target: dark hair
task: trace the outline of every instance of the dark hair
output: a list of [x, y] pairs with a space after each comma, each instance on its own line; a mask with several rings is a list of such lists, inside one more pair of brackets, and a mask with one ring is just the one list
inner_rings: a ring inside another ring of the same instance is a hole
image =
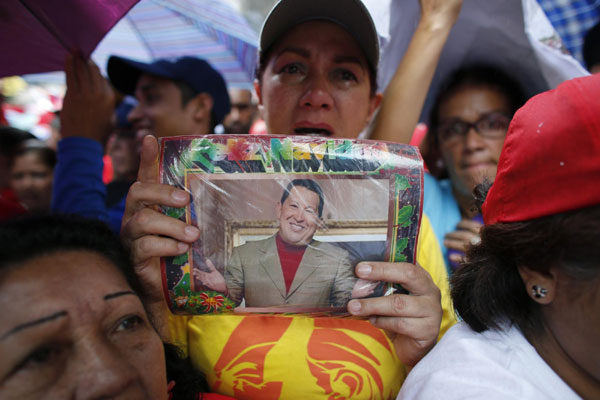
[[[255, 77], [258, 81], [262, 87], [262, 78], [266, 69], [267, 64], [270, 58], [272, 50], [275, 46], [274, 43], [270, 48], [264, 51], [259, 51], [258, 56], [258, 62], [256, 66], [255, 73]], [[370, 97], [374, 96], [377, 92], [378, 85], [377, 82], [377, 71], [367, 62], [370, 86]]]
[[586, 33], [584, 40], [583, 49], [583, 56], [586, 66], [588, 70], [592, 68], [595, 64], [600, 64], [600, 23], [598, 23]]
[[29, 139], [35, 139], [35, 136], [28, 132], [15, 128], [7, 126], [0, 126], [0, 155], [1, 155], [11, 159], [14, 153], [18, 148], [21, 143]]
[[[181, 97], [182, 106], [185, 107], [192, 99], [196, 97], [199, 93], [190, 86], [190, 85], [183, 81], [176, 80], [173, 81], [180, 91]], [[210, 122], [209, 124], [211, 132], [209, 133], [213, 133], [215, 128], [219, 123], [217, 120], [214, 110], [211, 110], [210, 117]]]
[[283, 205], [285, 201], [288, 197], [290, 192], [293, 187], [300, 186], [305, 188], [315, 193], [319, 196], [318, 215], [320, 218], [322, 215], [324, 204], [324, 196], [321, 188], [316, 181], [309, 179], [293, 179], [287, 186], [282, 195], [280, 202]]
[[62, 251], [76, 251], [80, 250], [93, 252], [102, 255], [120, 270], [133, 290], [142, 294], [142, 287], [132, 267], [129, 253], [109, 227], [102, 222], [88, 219], [74, 215], [46, 215], [25, 217], [10, 220], [0, 224], [0, 270], [24, 263], [34, 258]]
[[[600, 275], [600, 245], [600, 205], [589, 207], [521, 222], [499, 223], [484, 226], [481, 232], [481, 243], [467, 250], [466, 261], [451, 277], [451, 289], [454, 305], [460, 315], [474, 331], [480, 332], [490, 328], [497, 329], [500, 322], [507, 320], [515, 324], [527, 335], [539, 334], [542, 324], [540, 305], [530, 298], [518, 271], [520, 265], [539, 272], [548, 272], [551, 267], [559, 267], [566, 274], [576, 280], [588, 280]], [[476, 196], [481, 205], [490, 186], [487, 182], [476, 187]]]
[[446, 81], [442, 84], [435, 101], [430, 116], [430, 129], [432, 133], [432, 138], [435, 146], [439, 145], [437, 133], [437, 129], [439, 125], [439, 114], [441, 106], [447, 99], [459, 89], [472, 86], [477, 87], [483, 86], [491, 88], [505, 95], [508, 100], [511, 114], [510, 117], [524, 104], [527, 98], [520, 84], [514, 79], [504, 72], [495, 67], [484, 65], [472, 65], [474, 66], [463, 67], [456, 71], [446, 79]]
[[35, 139], [30, 139], [21, 143], [17, 150], [16, 150], [14, 154], [14, 158], [28, 154], [35, 154], [41, 162], [53, 170], [57, 162], [57, 156], [55, 150], [49, 147], [43, 142], [39, 140]]

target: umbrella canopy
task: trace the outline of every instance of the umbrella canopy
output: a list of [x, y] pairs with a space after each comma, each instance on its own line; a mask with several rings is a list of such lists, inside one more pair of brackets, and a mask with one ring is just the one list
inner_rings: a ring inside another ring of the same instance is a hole
[[[104, 74], [109, 55], [118, 55], [144, 62], [149, 62], [157, 59], [184, 56], [194, 56], [206, 59], [222, 74], [229, 86], [251, 89], [254, 76], [258, 38], [256, 33], [242, 16], [227, 3], [222, 0], [142, 0], [131, 9], [108, 33], [93, 52], [91, 56]], [[25, 77], [27, 81], [41, 83], [54, 82], [64, 82], [64, 74], [38, 74]], [[61, 70], [64, 57], [62, 53], [52, 67], [45, 71]]]
[[98, 43], [113, 26], [138, 0], [124, 0], [109, 2], [102, 0], [1, 0], [0, 5], [0, 53], [2, 57], [0, 64], [0, 77], [50, 71], [62, 70], [66, 54], [71, 50], [78, 50], [85, 56], [89, 56]]
[[97, 48], [92, 57], [102, 69], [106, 67], [108, 56], [113, 54], [144, 61], [183, 56], [196, 56], [206, 60], [221, 73], [230, 86], [251, 88], [254, 76], [258, 38], [256, 33], [242, 16], [227, 3], [221, 0], [142, 0], [131, 9], [125, 16], [107, 35]]

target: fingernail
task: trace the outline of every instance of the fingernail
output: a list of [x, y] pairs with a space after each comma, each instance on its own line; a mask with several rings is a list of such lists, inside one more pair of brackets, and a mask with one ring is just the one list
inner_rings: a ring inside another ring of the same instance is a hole
[[172, 198], [178, 202], [182, 202], [188, 199], [189, 197], [190, 196], [186, 193], [188, 192], [181, 191], [177, 190], [179, 191], [174, 191], [172, 194]]
[[358, 275], [362, 276], [366, 276], [370, 274], [372, 270], [372, 268], [370, 265], [366, 264], [359, 264], [357, 268], [357, 271]]
[[186, 237], [193, 238], [194, 238], [199, 234], [199, 230], [195, 227], [191, 226], [186, 226], [186, 227], [184, 230]]
[[187, 243], [179, 242], [177, 246], [179, 251], [183, 253], [184, 252], [188, 250], [189, 246]]
[[361, 304], [360, 302], [356, 300], [353, 300], [348, 303], [348, 310], [352, 313], [357, 313], [359, 312], [361, 308]]

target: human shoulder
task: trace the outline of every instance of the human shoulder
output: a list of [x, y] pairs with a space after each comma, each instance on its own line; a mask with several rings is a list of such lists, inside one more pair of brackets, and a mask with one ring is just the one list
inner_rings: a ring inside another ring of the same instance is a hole
[[565, 383], [556, 375], [531, 346], [517, 327], [505, 323], [497, 330], [490, 329], [481, 333], [475, 332], [464, 322], [460, 322], [449, 330], [442, 339], [423, 360], [416, 365], [409, 375], [402, 388], [399, 399], [430, 399], [437, 398], [452, 399], [475, 398], [497, 399], [528, 398], [574, 399], [578, 398]]

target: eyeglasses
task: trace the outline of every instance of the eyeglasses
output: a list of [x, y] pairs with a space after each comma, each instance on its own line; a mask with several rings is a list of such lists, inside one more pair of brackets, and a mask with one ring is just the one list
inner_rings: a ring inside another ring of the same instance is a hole
[[510, 119], [507, 115], [500, 113], [492, 113], [484, 115], [476, 121], [472, 123], [459, 119], [452, 119], [441, 123], [437, 130], [440, 141], [444, 142], [461, 140], [473, 128], [480, 135], [485, 138], [498, 139], [504, 137], [508, 129], [510, 123]]

